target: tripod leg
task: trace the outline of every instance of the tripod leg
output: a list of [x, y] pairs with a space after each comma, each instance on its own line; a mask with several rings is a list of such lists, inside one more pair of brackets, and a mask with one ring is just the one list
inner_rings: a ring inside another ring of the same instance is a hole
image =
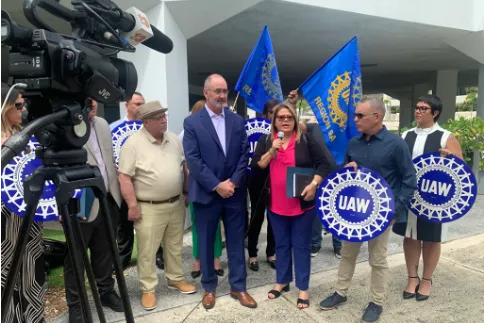
[[133, 315], [126, 284], [119, 256], [114, 233], [114, 228], [112, 223], [106, 195], [102, 194], [95, 194], [101, 196], [96, 196], [99, 200], [101, 210], [100, 215], [104, 217], [104, 220], [106, 224], [106, 233], [110, 242], [109, 245], [117, 278], [118, 286], [123, 303], [124, 310], [126, 321], [128, 323], [134, 323]]
[[67, 205], [63, 204], [59, 206], [58, 202], [58, 208], [60, 212], [60, 215], [62, 218], [65, 235], [68, 248], [69, 254], [74, 272], [75, 277], [80, 300], [83, 313], [84, 320], [89, 323], [93, 322], [93, 321], [89, 305], [88, 298], [83, 275], [84, 272], [81, 266], [82, 262], [82, 259], [79, 259], [79, 247], [76, 240], [73, 230], [73, 226], [69, 214], [69, 210]]
[[87, 249], [81, 233], [81, 229], [76, 214], [72, 214], [68, 216], [72, 217], [71, 218], [74, 237], [76, 241], [80, 242], [80, 249], [79, 249], [88, 278], [89, 283], [92, 293], [99, 319], [101, 323], [106, 323], [106, 321], [101, 302], [96, 282], [90, 262], [87, 255]]
[[4, 289], [2, 291], [1, 308], [2, 314], [6, 313], [12, 299], [15, 283], [17, 279], [23, 259], [23, 254], [25, 251], [37, 207], [43, 187], [40, 188], [40, 193], [34, 191], [33, 201], [34, 203], [27, 205], [25, 216], [24, 216], [17, 241], [12, 258]]

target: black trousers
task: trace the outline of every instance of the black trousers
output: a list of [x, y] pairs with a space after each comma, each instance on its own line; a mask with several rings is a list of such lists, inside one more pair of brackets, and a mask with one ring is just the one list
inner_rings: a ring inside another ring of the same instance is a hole
[[[90, 261], [100, 296], [100, 298], [114, 290], [114, 284], [115, 280], [112, 276], [113, 260], [109, 248], [109, 241], [106, 232], [106, 224], [103, 216], [99, 213], [94, 221], [89, 223], [80, 223], [82, 237], [86, 248], [90, 250]], [[66, 294], [66, 300], [69, 307], [74, 306], [80, 303], [73, 267], [69, 255], [65, 257], [64, 270], [64, 278]], [[119, 209], [116, 203], [109, 193], [107, 199], [110, 214], [107, 216], [111, 218], [113, 223], [113, 227], [116, 228], [119, 215]]]
[[[267, 201], [263, 193], [263, 183], [256, 182], [251, 178], [249, 181], [249, 195], [251, 203], [251, 216], [248, 225], [248, 249], [249, 257], [257, 257], [258, 250], [257, 246], [264, 218]], [[273, 231], [269, 220], [268, 218], [267, 227], [267, 239], [266, 256], [271, 257], [275, 255], [275, 241]]]
[[131, 260], [134, 242], [134, 233], [133, 222], [128, 220], [128, 206], [124, 200], [121, 205], [120, 211], [120, 215], [117, 230], [117, 238], [119, 254], [121, 262], [123, 269], [127, 268]]

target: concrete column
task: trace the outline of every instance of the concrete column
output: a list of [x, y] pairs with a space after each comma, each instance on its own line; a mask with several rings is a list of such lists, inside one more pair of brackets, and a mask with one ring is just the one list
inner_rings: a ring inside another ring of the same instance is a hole
[[481, 65], [479, 69], [478, 80], [478, 90], [477, 109], [477, 116], [483, 119], [484, 119], [484, 65]]
[[399, 129], [401, 129], [405, 127], [411, 128], [412, 124], [413, 116], [412, 102], [412, 98], [408, 96], [402, 97], [397, 97], [400, 101], [400, 105], [399, 124]]
[[436, 95], [440, 97], [442, 101], [443, 105], [443, 110], [438, 123], [442, 124], [446, 122], [447, 120], [455, 118], [456, 106], [456, 97], [457, 89], [458, 71], [456, 70], [441, 70], [437, 72]]
[[[412, 107], [414, 107], [416, 105], [418, 98], [424, 95], [428, 94], [429, 90], [433, 89], [432, 88], [432, 86], [428, 84], [414, 84], [412, 88], [412, 99], [413, 97], [412, 103]], [[412, 114], [412, 120], [414, 119], [413, 112]]]
[[[173, 40], [174, 48], [169, 54], [163, 54], [150, 49], [142, 45], [138, 45], [134, 54], [124, 53], [120, 53], [119, 57], [133, 62], [137, 70], [138, 76], [138, 84], [137, 91], [141, 92], [147, 102], [156, 100], [160, 101], [163, 106], [168, 108], [168, 130], [178, 135], [183, 129], [183, 120], [189, 113], [189, 92], [188, 77], [187, 54], [187, 41], [179, 26], [167, 6], [165, 2], [160, 2], [148, 11], [144, 11], [148, 18], [150, 23]], [[122, 118], [126, 113], [123, 101], [120, 105], [120, 114]]]

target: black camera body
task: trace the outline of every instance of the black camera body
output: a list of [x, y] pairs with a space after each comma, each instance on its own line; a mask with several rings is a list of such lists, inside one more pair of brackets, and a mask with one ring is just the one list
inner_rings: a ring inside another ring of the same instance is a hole
[[[92, 100], [105, 104], [112, 105], [131, 97], [137, 86], [137, 73], [134, 65], [130, 62], [115, 57], [119, 51], [135, 52], [135, 48], [119, 36], [119, 31], [129, 32], [134, 26], [135, 22], [133, 17], [119, 9], [115, 3], [109, 0], [72, 0], [74, 10], [67, 9], [54, 0], [24, 0], [23, 10], [26, 17], [37, 29], [32, 30], [17, 24], [5, 10], [1, 11], [2, 37], [2, 44], [9, 44], [8, 85], [23, 83], [25, 88], [23, 94], [29, 102], [23, 122], [28, 123], [62, 110], [67, 110], [67, 115], [51, 124], [36, 131], [35, 136], [41, 145], [54, 151], [69, 150], [81, 150], [89, 138], [90, 128], [87, 122]], [[73, 34], [69, 36], [59, 34], [40, 18], [37, 12], [37, 7], [41, 7], [51, 13], [71, 23]]]

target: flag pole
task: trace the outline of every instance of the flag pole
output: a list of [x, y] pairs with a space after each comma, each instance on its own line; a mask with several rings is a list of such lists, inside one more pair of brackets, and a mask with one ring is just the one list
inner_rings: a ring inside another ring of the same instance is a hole
[[236, 105], [240, 92], [239, 90], [237, 93], [237, 95], [232, 106], [231, 105], [232, 110], [231, 108], [232, 111], [236, 111]]

